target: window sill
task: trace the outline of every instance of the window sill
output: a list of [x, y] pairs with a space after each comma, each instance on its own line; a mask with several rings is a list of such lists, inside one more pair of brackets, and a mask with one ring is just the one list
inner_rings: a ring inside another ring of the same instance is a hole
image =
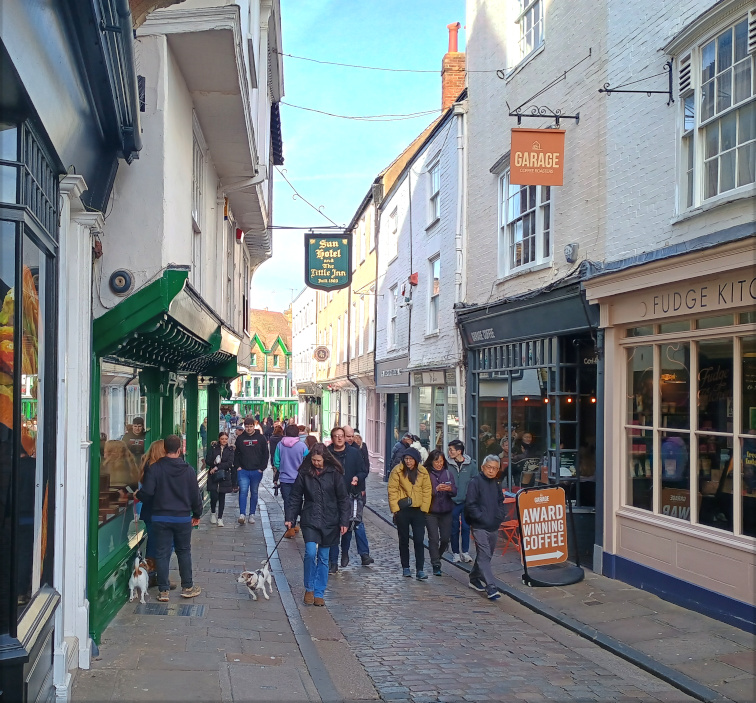
[[526, 56], [522, 58], [518, 64], [516, 64], [506, 76], [505, 81], [507, 83], [517, 75], [520, 71], [545, 50], [545, 41], [543, 41], [540, 46], [532, 51]]
[[698, 216], [704, 214], [724, 205], [744, 199], [753, 198], [756, 194], [756, 184], [750, 184], [737, 189], [732, 190], [709, 199], [700, 205], [686, 210], [676, 215], [671, 219], [670, 224], [674, 225], [689, 220]]
[[552, 262], [550, 259], [549, 261], [525, 267], [522, 267], [506, 275], [495, 280], [493, 285], [498, 285], [505, 282], [527, 274], [544, 270], [552, 267]]
[[439, 330], [435, 330], [431, 332], [429, 332], [424, 334], [424, 339], [435, 338], [436, 338], [440, 336], [440, 332]]
[[387, 263], [387, 267], [391, 265], [399, 258], [397, 252]]
[[437, 217], [429, 223], [425, 228], [426, 233], [427, 232], [434, 228], [437, 223], [440, 222], [441, 217]]

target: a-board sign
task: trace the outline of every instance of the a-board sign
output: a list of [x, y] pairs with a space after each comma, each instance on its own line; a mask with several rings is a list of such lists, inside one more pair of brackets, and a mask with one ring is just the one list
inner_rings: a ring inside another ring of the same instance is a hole
[[568, 551], [565, 490], [560, 487], [539, 490], [533, 489], [516, 494], [520, 522], [522, 555], [527, 567], [540, 566], [562, 562], [567, 559]]
[[316, 290], [329, 291], [343, 289], [350, 285], [352, 277], [351, 255], [352, 241], [352, 233], [327, 233], [327, 234], [308, 232], [305, 236], [305, 285]]

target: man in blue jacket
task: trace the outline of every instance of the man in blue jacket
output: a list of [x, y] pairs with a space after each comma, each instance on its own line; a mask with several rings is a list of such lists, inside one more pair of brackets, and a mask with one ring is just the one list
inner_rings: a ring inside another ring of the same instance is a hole
[[[478, 468], [476, 462], [468, 455], [464, 453], [465, 446], [461, 440], [455, 439], [448, 443], [449, 468], [453, 472], [458, 494], [451, 499], [454, 504], [452, 513], [451, 544], [453, 555], [452, 561], [456, 563], [462, 561], [471, 564], [473, 560], [469, 553], [470, 541], [470, 527], [464, 518], [464, 507], [468, 484], [473, 477], [478, 474]], [[461, 535], [461, 553], [460, 550], [460, 533]]]
[[[365, 481], [369, 472], [369, 468], [365, 466], [362, 455], [359, 449], [346, 443], [346, 433], [344, 428], [338, 427], [331, 430], [331, 437], [332, 443], [329, 448], [334, 457], [340, 462], [344, 470], [344, 479], [348, 494], [361, 500], [365, 487]], [[369, 554], [369, 545], [363, 521], [355, 525], [354, 530], [357, 542], [358, 552], [361, 558], [362, 565], [367, 566], [375, 561]], [[341, 538], [341, 567], [346, 567], [349, 562], [348, 554], [351, 543], [351, 531], [347, 531]], [[329, 573], [333, 574], [338, 572], [338, 547], [332, 547], [329, 562]]]
[[144, 478], [144, 483], [137, 496], [140, 500], [151, 499], [152, 507], [152, 535], [156, 542], [156, 555], [159, 596], [158, 601], [166, 603], [169, 599], [169, 563], [172, 544], [177, 556], [183, 597], [191, 598], [200, 594], [201, 588], [193, 584], [191, 553], [192, 527], [198, 525], [203, 511], [196, 474], [193, 468], [180, 457], [182, 442], [178, 435], [168, 435], [164, 441], [166, 456], [151, 465]]

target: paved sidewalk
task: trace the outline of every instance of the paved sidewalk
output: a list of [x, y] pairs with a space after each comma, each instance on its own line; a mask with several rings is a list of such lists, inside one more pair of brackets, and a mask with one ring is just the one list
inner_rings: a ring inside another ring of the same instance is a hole
[[[518, 553], [510, 551], [505, 556], [497, 555], [493, 562], [494, 574], [504, 584], [542, 602], [546, 606], [619, 641], [686, 675], [733, 701], [756, 701], [756, 637], [740, 629], [665, 601], [652, 594], [619, 581], [596, 574], [586, 568], [584, 581], [570, 586], [549, 588], [528, 588], [521, 581], [522, 570]], [[378, 474], [372, 472], [368, 479], [368, 506], [390, 521], [387, 497], [387, 486]]]
[[[275, 580], [274, 592], [268, 602], [258, 594], [258, 601], [251, 601], [245, 585], [236, 583], [237, 576], [244, 569], [257, 568], [267, 554], [264, 528], [268, 518], [258, 512], [256, 525], [238, 525], [238, 502], [232, 495], [224, 518], [225, 528], [209, 524], [209, 515], [205, 515], [192, 540], [194, 582], [202, 587], [202, 595], [193, 599], [181, 599], [178, 590], [171, 592], [171, 604], [157, 604], [157, 588], [151, 588], [147, 609], [165, 613], [161, 615], [139, 613], [146, 608], [128, 602], [103, 634], [99, 657], [94, 660], [90, 670], [77, 672], [72, 694], [73, 701], [217, 701], [225, 703], [231, 701], [321, 701], [321, 695], [302, 654], [283, 602], [289, 592], [276, 559], [272, 561]], [[174, 555], [171, 577], [178, 582]], [[193, 607], [196, 614], [183, 615]]]

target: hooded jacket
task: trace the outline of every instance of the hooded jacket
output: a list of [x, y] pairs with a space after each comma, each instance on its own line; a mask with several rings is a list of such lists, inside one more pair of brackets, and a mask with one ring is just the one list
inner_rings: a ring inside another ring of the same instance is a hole
[[405, 474], [405, 467], [403, 463], [398, 464], [391, 472], [388, 483], [388, 492], [389, 506], [392, 513], [399, 512], [398, 501], [406, 497], [412, 498], [412, 508], [420, 508], [423, 513], [427, 513], [430, 509], [432, 498], [432, 491], [430, 478], [426, 469], [420, 464], [418, 452], [409, 447], [404, 456], [411, 456], [417, 460], [417, 478], [414, 485]]
[[235, 467], [247, 470], [257, 470], [262, 472], [267, 468], [269, 456], [268, 444], [261, 432], [257, 429], [250, 435], [246, 431], [236, 439], [235, 448]]
[[[457, 495], [457, 489], [452, 469], [447, 466], [439, 471], [433, 468], [428, 469], [432, 491], [432, 501], [429, 513], [440, 514], [451, 513], [454, 507], [453, 497]], [[438, 484], [451, 482], [451, 491], [437, 491]]]
[[277, 445], [275, 451], [273, 462], [274, 467], [279, 471], [279, 479], [281, 483], [293, 484], [297, 478], [301, 464], [308, 451], [306, 445], [297, 437], [283, 437]]
[[474, 528], [490, 531], [497, 530], [505, 518], [504, 499], [500, 483], [496, 477], [489, 478], [480, 472], [471, 479], [468, 485], [464, 512], [466, 521]]
[[[219, 482], [213, 479], [214, 474], [209, 474], [208, 477], [207, 489], [212, 492], [227, 493], [232, 492], [237, 486], [237, 471], [234, 465], [234, 449], [228, 444], [223, 448], [218, 442], [213, 442], [207, 453], [205, 461], [208, 471], [215, 469], [220, 469], [225, 470], [226, 479]], [[216, 463], [216, 457], [220, 457], [220, 461]]]
[[453, 502], [458, 505], [464, 503], [466, 496], [469, 482], [473, 477], [479, 473], [476, 462], [472, 460], [469, 455], [463, 453], [463, 459], [460, 465], [456, 460], [450, 459], [448, 463], [450, 470], [453, 474], [457, 488], [456, 496], [452, 498]]
[[137, 496], [140, 500], [147, 499], [152, 501], [152, 520], [162, 516], [169, 517], [188, 517], [190, 512], [192, 517], [200, 519], [202, 512], [202, 504], [196, 475], [194, 469], [181, 458], [174, 458], [165, 456], [150, 466], [149, 470], [145, 472], [143, 485]]

